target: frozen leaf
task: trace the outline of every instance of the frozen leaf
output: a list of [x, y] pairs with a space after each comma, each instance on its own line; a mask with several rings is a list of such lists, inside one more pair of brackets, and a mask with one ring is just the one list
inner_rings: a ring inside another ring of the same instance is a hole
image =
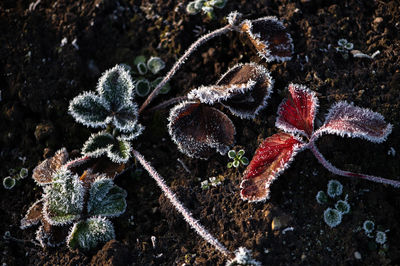
[[341, 223], [342, 219], [342, 213], [336, 209], [328, 208], [324, 211], [324, 220], [326, 224], [332, 228], [335, 227]]
[[231, 120], [223, 113], [215, 108], [203, 105], [193, 101], [185, 101], [171, 109], [169, 119], [168, 130], [173, 140], [181, 151], [190, 157], [203, 158], [208, 158], [214, 151], [215, 148], [219, 153], [224, 154], [229, 150], [229, 146], [233, 145], [234, 142], [235, 128]]
[[43, 204], [42, 199], [41, 199], [33, 203], [33, 204], [28, 210], [26, 215], [25, 216], [21, 221], [21, 223], [20, 228], [23, 229], [30, 227], [30, 226], [38, 224], [41, 221], [42, 217]]
[[392, 128], [392, 125], [386, 122], [381, 114], [377, 113], [365, 108], [358, 107], [343, 101], [341, 101], [332, 106], [327, 115], [323, 126], [315, 132], [315, 136], [318, 137], [325, 133], [330, 134], [335, 134], [340, 136], [357, 137], [362, 138], [377, 143], [383, 142], [391, 132]]
[[10, 176], [8, 176], [3, 179], [3, 187], [6, 189], [11, 189], [15, 186], [16, 182], [16, 179]]
[[63, 148], [56, 152], [56, 154], [52, 157], [47, 159], [42, 162], [37, 166], [35, 168], [33, 171], [32, 177], [36, 182], [37, 184], [41, 185], [45, 185], [51, 182], [52, 180], [52, 175], [66, 163], [68, 159], [68, 154], [67, 149]]
[[113, 123], [118, 130], [123, 132], [125, 133], [129, 133], [135, 131], [137, 124], [138, 111], [137, 106], [135, 103], [130, 103], [125, 105], [114, 114], [113, 119]]
[[43, 214], [46, 221], [53, 225], [65, 225], [80, 217], [83, 208], [84, 196], [84, 190], [83, 185], [76, 174], [74, 175], [68, 170], [62, 168], [53, 175], [53, 182], [45, 187], [44, 196], [44, 209]]
[[152, 57], [148, 60], [147, 65], [148, 69], [154, 74], [156, 74], [160, 71], [165, 68], [165, 64], [163, 60], [161, 58], [157, 57]]
[[107, 103], [100, 97], [96, 95], [92, 92], [84, 92], [83, 94], [79, 95], [73, 99], [70, 103], [69, 108], [69, 112], [74, 118], [78, 122], [86, 126], [95, 128], [100, 127], [105, 127], [108, 122], [107, 119], [109, 112], [107, 107]]
[[124, 212], [126, 207], [126, 203], [125, 199], [127, 195], [125, 190], [115, 185], [112, 179], [106, 178], [104, 176], [96, 179], [92, 185], [90, 189], [90, 194], [88, 204], [88, 214], [91, 216], [118, 216]]
[[300, 134], [310, 138], [313, 132], [315, 115], [317, 111], [318, 105], [318, 100], [314, 92], [310, 90], [304, 86], [297, 84], [289, 84], [288, 89], [290, 93], [289, 97], [282, 102], [278, 109], [278, 117], [276, 122], [276, 126], [281, 129], [288, 133]]
[[128, 133], [123, 133], [118, 136], [117, 139], [120, 140], [130, 141], [136, 138], [141, 134], [144, 129], [144, 127], [140, 124], [136, 123], [134, 126], [133, 131], [132, 131]]
[[72, 249], [80, 249], [86, 251], [90, 250], [98, 246], [100, 243], [104, 243], [110, 240], [115, 238], [114, 228], [111, 222], [107, 219], [98, 217], [94, 217], [86, 220], [75, 223], [70, 232], [67, 239], [68, 246]]
[[118, 111], [121, 107], [125, 105], [130, 104], [133, 98], [133, 92], [134, 86], [130, 75], [125, 69], [125, 68], [119, 65], [117, 65], [111, 69], [107, 70], [100, 78], [97, 86], [97, 90], [100, 96], [104, 99], [108, 106], [108, 110], [112, 112]]
[[140, 62], [136, 65], [137, 67], [137, 69], [140, 75], [145, 75], [147, 73], [147, 69], [148, 70], [146, 65], [145, 62]]
[[116, 140], [116, 142], [110, 147], [109, 148], [107, 152], [107, 156], [115, 163], [125, 163], [129, 160], [130, 156], [131, 147], [129, 143], [129, 142], [122, 140]]
[[290, 35], [287, 31], [282, 22], [275, 17], [264, 17], [254, 20], [244, 20], [241, 25], [241, 31], [247, 33], [251, 41], [258, 51], [259, 55], [262, 57], [268, 62], [275, 60], [278, 61], [285, 61], [290, 60], [293, 52], [293, 44], [292, 39]]
[[229, 109], [233, 114], [243, 118], [253, 118], [257, 115], [259, 111], [266, 107], [268, 99], [272, 90], [273, 85], [273, 81], [268, 71], [263, 66], [252, 63], [246, 64], [239, 64], [228, 70], [214, 86], [204, 86], [191, 91], [188, 95], [188, 99], [199, 99], [202, 103], [211, 104], [220, 103]]
[[114, 137], [110, 134], [104, 131], [94, 134], [92, 134], [88, 140], [85, 143], [82, 149], [82, 153], [83, 155], [95, 158], [100, 156], [106, 153], [115, 142], [115, 141]]
[[241, 185], [241, 196], [243, 200], [256, 201], [261, 201], [269, 198], [270, 188], [269, 188], [272, 183], [289, 165], [298, 151], [303, 147], [303, 143], [292, 135], [284, 133], [277, 133], [266, 139], [258, 148], [253, 158], [243, 174], [243, 179]]
[[150, 91], [150, 84], [148, 80], [146, 79], [141, 79], [137, 81], [136, 80], [135, 86], [135, 90], [137, 95], [141, 97], [144, 97], [148, 95]]

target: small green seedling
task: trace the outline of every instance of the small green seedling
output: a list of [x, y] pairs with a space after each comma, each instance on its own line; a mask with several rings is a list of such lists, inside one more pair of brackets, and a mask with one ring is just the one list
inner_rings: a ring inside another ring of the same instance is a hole
[[379, 245], [383, 245], [386, 242], [387, 238], [386, 233], [382, 231], [376, 231], [376, 237], [375, 239], [376, 243], [381, 244]]
[[326, 204], [328, 202], [328, 198], [325, 192], [323, 191], [319, 191], [316, 196], [316, 201], [320, 204]]
[[[138, 96], [143, 97], [147, 96], [150, 92], [152, 90], [161, 82], [163, 78], [159, 77], [150, 82], [149, 79], [151, 78], [150, 75], [154, 75], [158, 74], [161, 70], [165, 68], [165, 62], [161, 58], [157, 57], [151, 57], [147, 60], [144, 55], [140, 55], [135, 58], [134, 63], [136, 67], [136, 71], [133, 71], [134, 73], [139, 75], [133, 82], [135, 87], [135, 91]], [[165, 94], [169, 93], [170, 87], [168, 83], [162, 87], [160, 93]]]
[[187, 13], [191, 15], [194, 15], [200, 12], [207, 14], [207, 16], [212, 20], [215, 16], [214, 12], [214, 8], [222, 9], [226, 4], [228, 0], [207, 0], [209, 1], [203, 0], [194, 0], [196, 1], [189, 2], [186, 8]]
[[26, 168], [21, 168], [20, 172], [19, 173], [19, 178], [23, 179], [27, 177], [28, 175], [28, 169]]
[[335, 180], [330, 180], [328, 183], [327, 193], [331, 198], [335, 198], [336, 196], [340, 196], [342, 193], [343, 187], [341, 183], [339, 181]]
[[350, 212], [350, 206], [347, 201], [340, 200], [335, 204], [335, 208], [340, 212], [343, 214], [346, 214]]
[[8, 176], [3, 179], [3, 186], [4, 188], [9, 190], [13, 188], [15, 186], [16, 182], [15, 178], [11, 177], [12, 176]]
[[375, 227], [375, 226], [374, 222], [370, 220], [366, 220], [363, 224], [363, 230], [366, 232], [364, 233], [368, 235], [372, 233]]
[[341, 223], [342, 219], [342, 213], [336, 209], [328, 208], [324, 211], [324, 220], [326, 224], [332, 228], [335, 227]]
[[242, 149], [237, 152], [237, 153], [233, 150], [228, 151], [228, 157], [231, 159], [233, 159], [233, 162], [228, 162], [227, 167], [230, 168], [234, 167], [237, 168], [239, 167], [240, 163], [243, 165], [248, 165], [249, 163], [249, 162], [248, 158], [243, 156], [245, 152], [243, 149]]
[[[324, 220], [326, 224], [332, 228], [340, 224], [342, 220], [342, 216], [350, 212], [350, 206], [347, 200], [348, 196], [346, 194], [345, 200], [339, 200], [334, 204], [335, 208], [327, 208], [324, 212]], [[341, 195], [343, 191], [343, 187], [341, 183], [336, 180], [329, 180], [327, 188], [327, 194], [323, 191], [319, 191], [316, 196], [316, 201], [322, 205], [327, 203], [329, 199], [328, 194], [330, 198], [334, 198]]]
[[345, 39], [339, 39], [338, 42], [338, 47], [336, 47], [336, 50], [341, 53], [344, 59], [347, 60], [349, 56], [349, 52], [353, 49], [354, 46], [353, 43], [349, 42]]

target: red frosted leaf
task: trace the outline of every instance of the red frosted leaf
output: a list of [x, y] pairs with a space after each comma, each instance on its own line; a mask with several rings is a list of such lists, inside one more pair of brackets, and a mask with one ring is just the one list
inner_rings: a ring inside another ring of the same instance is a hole
[[290, 96], [282, 102], [278, 109], [278, 117], [276, 122], [276, 126], [281, 129], [288, 133], [301, 134], [307, 137], [311, 136], [313, 131], [315, 114], [316, 114], [318, 105], [318, 100], [314, 92], [310, 90], [306, 87], [298, 84], [289, 84], [289, 88]]
[[327, 115], [323, 126], [315, 132], [315, 138], [325, 133], [330, 134], [334, 134], [342, 136], [355, 137], [363, 138], [372, 142], [379, 143], [385, 140], [392, 130], [392, 125], [385, 122], [384, 117], [378, 113], [368, 109], [355, 106], [343, 101], [332, 106]]
[[241, 185], [241, 195], [242, 199], [252, 201], [260, 201], [269, 198], [270, 188], [271, 183], [287, 168], [295, 155], [303, 145], [303, 143], [292, 135], [285, 133], [277, 133], [266, 139], [264, 141], [258, 148], [253, 158], [244, 173]]
[[220, 103], [229, 109], [233, 114], [242, 118], [254, 118], [258, 113], [262, 109], [267, 105], [267, 100], [269, 97], [272, 90], [273, 81], [268, 70], [263, 66], [253, 63], [249, 63], [245, 64], [238, 64], [228, 70], [214, 86], [205, 86], [192, 90], [188, 95], [188, 99], [199, 99], [202, 103], [211, 104]]
[[293, 52], [293, 43], [292, 39], [290, 35], [286, 30], [282, 22], [275, 17], [266, 17], [253, 20], [245, 20], [241, 25], [241, 31], [246, 32], [249, 37], [251, 41], [258, 51], [259, 55], [264, 58], [267, 62], [275, 60], [278, 61], [285, 61], [290, 60]]
[[169, 120], [168, 129], [173, 141], [178, 145], [178, 147], [182, 152], [191, 157], [202, 158], [207, 158], [215, 152], [214, 150], [216, 150], [222, 154], [225, 154], [234, 143], [235, 128], [231, 120], [222, 112], [212, 107], [196, 102], [185, 101], [171, 109]]
[[56, 172], [61, 166], [67, 162], [68, 157], [68, 153], [66, 149], [64, 148], [63, 148], [56, 152], [56, 154], [52, 157], [47, 159], [42, 162], [37, 166], [35, 168], [33, 171], [32, 178], [40, 185], [44, 185], [50, 183], [52, 179], [51, 178], [54, 172]]

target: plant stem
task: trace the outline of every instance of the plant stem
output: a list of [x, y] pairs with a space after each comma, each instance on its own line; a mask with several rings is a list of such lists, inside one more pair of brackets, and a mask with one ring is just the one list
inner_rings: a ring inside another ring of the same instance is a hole
[[139, 115], [143, 111], [152, 100], [156, 97], [161, 89], [172, 77], [176, 72], [184, 63], [187, 59], [193, 52], [197, 50], [197, 48], [209, 40], [213, 38], [224, 34], [233, 29], [232, 25], [228, 24], [228, 25], [204, 35], [191, 45], [182, 56], [174, 65], [164, 78], [150, 94], [142, 105], [139, 110]]
[[400, 186], [400, 181], [398, 181], [387, 179], [380, 177], [363, 174], [355, 173], [339, 169], [331, 164], [320, 152], [316, 146], [314, 141], [311, 141], [308, 145], [308, 147], [313, 153], [317, 159], [326, 169], [335, 174], [347, 177], [355, 177], [368, 180], [375, 182], [392, 185], [393, 186], [399, 188]]
[[174, 193], [166, 184], [164, 180], [149, 163], [145, 159], [138, 151], [132, 149], [132, 153], [147, 171], [152, 178], [154, 179], [165, 195], [171, 202], [178, 212], [182, 214], [184, 218], [195, 231], [204, 239], [226, 256], [230, 256], [232, 253], [227, 250], [225, 246], [224, 246], [215, 238], [195, 219], [193, 217], [190, 211], [186, 209], [183, 205], [178, 199]]

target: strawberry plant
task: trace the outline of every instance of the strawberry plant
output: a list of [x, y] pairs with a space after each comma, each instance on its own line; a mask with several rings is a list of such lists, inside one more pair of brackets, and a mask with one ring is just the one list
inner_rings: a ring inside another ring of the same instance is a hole
[[370, 175], [349, 172], [339, 169], [331, 164], [320, 152], [315, 143], [318, 138], [325, 134], [335, 134], [344, 137], [356, 137], [365, 139], [372, 142], [379, 143], [383, 142], [391, 132], [392, 125], [385, 122], [384, 117], [380, 114], [364, 108], [358, 107], [344, 101], [338, 102], [331, 107], [322, 126], [315, 131], [314, 122], [318, 107], [318, 100], [314, 92], [304, 86], [296, 84], [289, 84], [289, 97], [282, 102], [278, 110], [278, 116], [275, 126], [284, 131], [267, 138], [258, 148], [243, 175], [241, 186], [241, 199], [252, 201], [261, 201], [269, 198], [271, 184], [284, 170], [288, 168], [297, 153], [308, 148], [326, 169], [335, 174], [348, 177], [355, 177], [391, 185], [395, 187], [400, 187], [400, 181], [392, 180]]

